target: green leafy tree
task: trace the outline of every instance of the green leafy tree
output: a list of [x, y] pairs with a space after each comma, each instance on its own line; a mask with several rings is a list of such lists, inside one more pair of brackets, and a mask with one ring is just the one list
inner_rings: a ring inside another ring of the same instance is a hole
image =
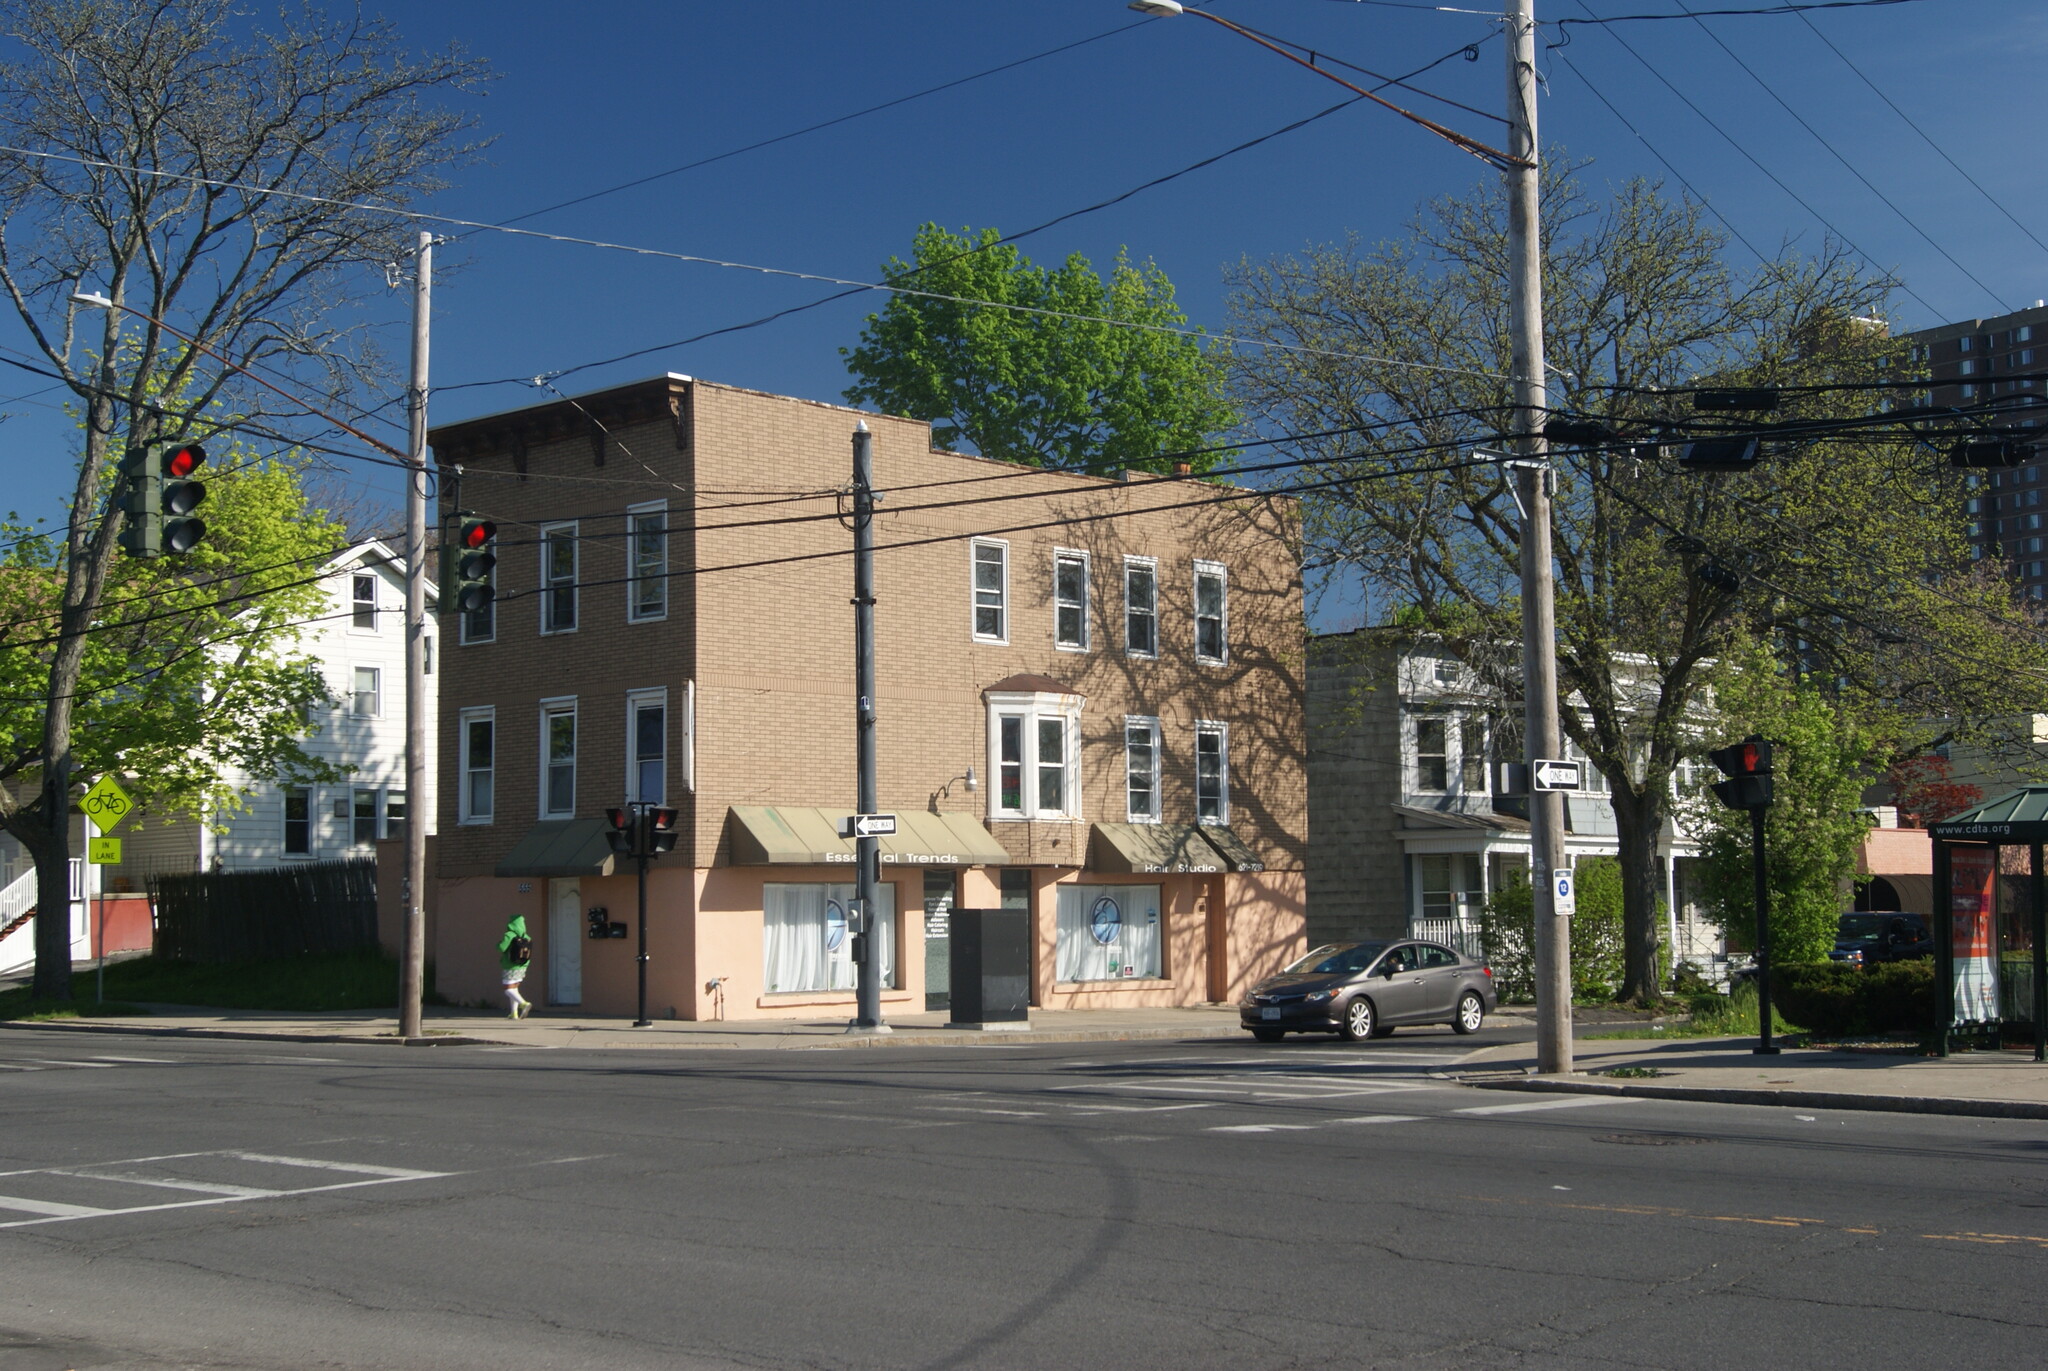
[[[1574, 867], [1576, 914], [1571, 921], [1572, 965], [1576, 993], [1593, 998], [1608, 998], [1623, 975], [1623, 890], [1620, 864], [1612, 857], [1593, 857], [1580, 860]], [[1492, 893], [1480, 917], [1481, 945], [1503, 994], [1527, 999], [1534, 994], [1534, 901], [1526, 869], [1510, 869], [1505, 882]]]
[[[1775, 444], [1755, 471], [1707, 476], [1681, 468], [1668, 448], [1555, 449], [1554, 537], [1561, 727], [1604, 777], [1616, 819], [1625, 911], [1624, 999], [1659, 995], [1659, 841], [1672, 810], [1676, 767], [1699, 751], [1716, 660], [1753, 632], [1789, 645], [1851, 714], [1887, 720], [1880, 732], [1907, 754], [1944, 732], [2011, 740], [2010, 721], [2030, 717], [2048, 673], [2042, 633], [1993, 565], [1973, 565], [1960, 514], [1965, 482], [1902, 425], [1819, 433]], [[1519, 523], [1510, 488], [1493, 466], [1456, 462], [1468, 447], [1498, 444], [1512, 414], [1506, 211], [1497, 187], [1431, 204], [1400, 242], [1332, 245], [1234, 271], [1233, 332], [1305, 350], [1243, 348], [1235, 357], [1234, 391], [1255, 423], [1273, 433], [1355, 432], [1292, 444], [1325, 486], [1303, 500], [1309, 562], [1357, 573], [1389, 620], [1433, 633], [1520, 713]], [[1693, 412], [1688, 391], [1701, 383], [1790, 387], [1856, 385], [1898, 376], [1905, 352], [1882, 323], [1889, 285], [1831, 246], [1736, 271], [1698, 207], [1634, 181], [1596, 202], [1554, 158], [1545, 177], [1545, 323], [1552, 412], [1595, 416], [1624, 431], [1672, 435], [1728, 429], [1729, 417]], [[1867, 391], [1788, 390], [1776, 423], [1859, 421], [1876, 411]], [[1693, 574], [1710, 561], [1743, 578], [1734, 588]]]
[[[39, 691], [40, 753], [16, 780], [41, 789], [9, 822], [35, 855], [41, 909], [63, 909], [67, 897], [71, 794], [87, 749], [76, 728], [78, 707], [111, 685], [89, 675], [89, 662], [103, 655], [102, 598], [141, 573], [115, 570], [122, 514], [110, 504], [112, 467], [125, 447], [153, 438], [206, 438], [219, 400], [243, 423], [296, 420], [383, 374], [356, 307], [385, 294], [387, 267], [408, 260], [413, 229], [389, 212], [443, 187], [446, 170], [472, 158], [465, 115], [434, 108], [434, 98], [481, 81], [483, 69], [458, 51], [413, 57], [387, 22], [352, 12], [330, 20], [311, 7], [288, 7], [265, 27], [232, 0], [12, 0], [0, 16], [10, 55], [0, 67], [0, 145], [23, 151], [0, 153], [0, 292], [44, 364], [72, 394], [85, 430], [69, 522], [8, 593], [38, 602], [54, 595], [38, 635], [55, 638], [7, 679], [16, 697]], [[69, 933], [62, 918], [37, 920], [35, 995], [70, 998]], [[209, 579], [192, 561], [145, 575], [147, 592], [178, 605], [180, 574], [197, 585]], [[298, 408], [221, 360], [261, 370], [310, 402]], [[86, 287], [127, 309], [82, 308], [72, 297]], [[123, 688], [134, 698], [163, 700], [146, 677]], [[156, 405], [157, 394], [180, 397], [176, 408]]]
[[[1870, 822], [1858, 807], [1886, 746], [1853, 712], [1833, 704], [1817, 684], [1794, 675], [1762, 644], [1747, 644], [1720, 673], [1715, 693], [1721, 732], [1731, 739], [1759, 734], [1773, 743], [1774, 801], [1765, 814], [1766, 873], [1774, 960], [1783, 964], [1824, 963]], [[1752, 944], [1755, 916], [1752, 823], [1749, 812], [1729, 810], [1705, 790], [1688, 799], [1701, 840], [1702, 886], [1709, 915], [1738, 943]]]
[[[987, 458], [1064, 469], [1165, 469], [1173, 454], [1197, 448], [1236, 422], [1236, 412], [1223, 393], [1224, 366], [1188, 328], [1168, 277], [1150, 262], [1135, 266], [1121, 251], [1106, 280], [1078, 253], [1053, 269], [1037, 266], [991, 229], [957, 235], [928, 222], [916, 234], [910, 263], [894, 257], [882, 267], [885, 282], [905, 289], [867, 319], [858, 347], [840, 350], [857, 382], [844, 393], [849, 402], [934, 421], [937, 441], [965, 444]], [[1198, 471], [1214, 466], [1214, 453], [1188, 459]]]

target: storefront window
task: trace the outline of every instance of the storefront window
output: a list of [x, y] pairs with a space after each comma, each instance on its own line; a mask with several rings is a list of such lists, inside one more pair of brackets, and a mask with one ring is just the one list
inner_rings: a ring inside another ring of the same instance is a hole
[[1065, 982], [1112, 980], [1161, 976], [1161, 887], [1154, 885], [1062, 885], [1058, 887], [1056, 962], [1056, 979]]
[[[858, 971], [853, 960], [853, 938], [847, 927], [846, 912], [857, 891], [853, 884], [770, 884], [764, 886], [764, 983], [768, 994], [855, 989]], [[894, 886], [886, 883], [876, 886], [875, 926], [878, 936], [883, 986], [896, 986]]]

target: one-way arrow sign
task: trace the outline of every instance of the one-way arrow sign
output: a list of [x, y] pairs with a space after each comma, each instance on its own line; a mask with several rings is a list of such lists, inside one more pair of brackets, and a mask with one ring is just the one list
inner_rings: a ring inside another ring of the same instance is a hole
[[840, 837], [849, 838], [891, 836], [897, 833], [897, 816], [893, 814], [851, 814], [841, 822]]
[[1581, 765], [1574, 761], [1539, 759], [1531, 762], [1531, 773], [1535, 791], [1578, 791], [1581, 787]]

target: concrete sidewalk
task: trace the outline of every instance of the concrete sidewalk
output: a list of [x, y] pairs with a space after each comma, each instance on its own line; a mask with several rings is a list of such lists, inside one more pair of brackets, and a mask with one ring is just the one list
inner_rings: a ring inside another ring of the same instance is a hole
[[[1560, 1077], [1535, 1076], [1535, 1044], [1513, 1044], [1481, 1050], [1448, 1075], [1475, 1087], [1521, 1091], [1588, 1093], [1729, 1103], [2048, 1120], [2048, 1063], [2035, 1063], [2030, 1049], [1972, 1052], [1938, 1058], [1865, 1051], [1786, 1049], [1774, 1056], [1756, 1055], [1754, 1038], [1604, 1041], [1580, 1036], [1575, 1045], [1575, 1073]], [[1614, 1068], [1632, 1068], [1656, 1075], [1607, 1076]]]
[[82, 1031], [159, 1036], [326, 1042], [356, 1041], [411, 1046], [494, 1044], [535, 1048], [632, 1049], [787, 1049], [941, 1045], [994, 1046], [1047, 1043], [1244, 1036], [1235, 1006], [1121, 1010], [1034, 1010], [1024, 1030], [948, 1029], [946, 1011], [892, 1017], [890, 1033], [849, 1032], [845, 1017], [786, 1020], [702, 1021], [659, 1020], [642, 1029], [625, 1020], [546, 1011], [520, 1021], [470, 1010], [429, 1007], [425, 1013], [425, 1037], [401, 1041], [391, 1011], [310, 1014], [228, 1010], [163, 1005], [144, 1016], [85, 1017], [32, 1023], [0, 1022], [0, 1029]]

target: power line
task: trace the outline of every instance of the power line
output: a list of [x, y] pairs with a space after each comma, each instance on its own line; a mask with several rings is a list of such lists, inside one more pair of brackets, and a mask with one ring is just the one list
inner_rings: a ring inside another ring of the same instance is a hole
[[[1800, 3], [1788, 3], [1757, 8], [1725, 9], [1693, 12], [1688, 14], [1652, 13], [1601, 17], [1589, 15], [1585, 20], [1569, 18], [1547, 21], [1561, 28], [1568, 25], [1584, 25], [1601, 26], [1629, 22], [1665, 21], [1695, 17], [1746, 17], [1802, 14], [1807, 11], [1882, 7], [1924, 2], [1921, 0], [1804, 0]], [[1388, 0], [1352, 0], [1358, 3], [1388, 4]]]

